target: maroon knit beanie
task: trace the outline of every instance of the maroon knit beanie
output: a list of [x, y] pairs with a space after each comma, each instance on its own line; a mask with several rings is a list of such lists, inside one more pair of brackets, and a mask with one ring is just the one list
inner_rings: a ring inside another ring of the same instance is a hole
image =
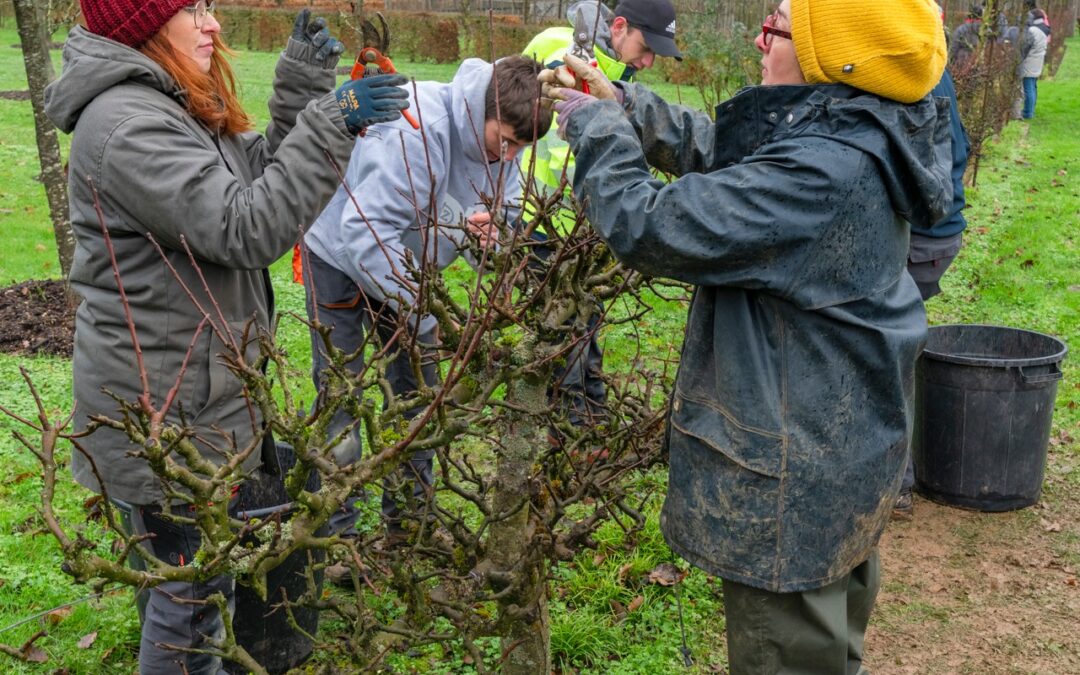
[[135, 48], [139, 47], [155, 34], [174, 16], [183, 8], [194, 4], [195, 0], [80, 0], [81, 9], [88, 29], [92, 32]]

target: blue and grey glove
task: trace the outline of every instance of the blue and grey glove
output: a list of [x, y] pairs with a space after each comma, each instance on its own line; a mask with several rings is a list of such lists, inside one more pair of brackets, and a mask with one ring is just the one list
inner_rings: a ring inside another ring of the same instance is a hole
[[330, 36], [326, 21], [322, 16], [310, 21], [310, 9], [302, 9], [297, 16], [291, 38], [303, 44], [310, 45], [314, 51], [314, 63], [319, 65], [323, 64], [332, 56], [338, 56], [344, 52], [344, 45], [336, 39]]
[[408, 108], [408, 92], [401, 87], [408, 83], [408, 78], [399, 74], [385, 74], [364, 77], [358, 80], [350, 80], [341, 85], [335, 92], [339, 107], [348, 129], [352, 134], [358, 134], [365, 128], [376, 123], [393, 121], [401, 117], [401, 111]]

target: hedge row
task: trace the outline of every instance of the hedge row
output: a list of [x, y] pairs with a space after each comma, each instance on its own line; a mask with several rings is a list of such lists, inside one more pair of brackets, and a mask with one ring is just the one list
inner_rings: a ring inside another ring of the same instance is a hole
[[[493, 48], [495, 58], [520, 52], [534, 35], [544, 29], [545, 25], [524, 25], [510, 17], [495, 19], [494, 30], [490, 28], [486, 16], [468, 17], [419, 13], [389, 13], [386, 18], [391, 28], [391, 57], [452, 64], [473, 55], [490, 60]], [[220, 8], [216, 13], [222, 24], [224, 37], [229, 44], [251, 50], [272, 51], [283, 48], [291, 32], [296, 13], [291, 10], [228, 8]], [[332, 34], [345, 43], [347, 52], [355, 53], [361, 47], [353, 16], [345, 13], [327, 13], [326, 17]]]

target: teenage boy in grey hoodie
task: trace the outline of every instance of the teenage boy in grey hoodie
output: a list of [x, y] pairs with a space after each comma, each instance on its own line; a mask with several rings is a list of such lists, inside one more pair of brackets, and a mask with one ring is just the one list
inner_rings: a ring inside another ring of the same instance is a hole
[[[424, 133], [406, 123], [373, 125], [356, 142], [344, 179], [348, 192], [341, 186], [303, 239], [309, 251], [303, 264], [308, 316], [332, 328], [331, 343], [348, 354], [362, 347], [365, 330], [375, 329], [382, 346], [393, 340], [399, 312], [411, 312], [411, 307], [402, 307], [399, 299], [411, 300], [406, 255], [418, 269], [423, 261], [443, 270], [458, 258], [464, 246], [462, 227], [432, 227], [432, 223], [466, 227], [486, 243], [491, 218], [483, 203], [494, 195], [503, 194], [503, 207], [508, 223], [518, 219], [522, 188], [516, 153], [549, 130], [551, 114], [538, 108], [539, 89], [536, 78], [542, 66], [531, 59], [513, 55], [491, 64], [475, 58], [464, 61], [450, 83], [418, 82], [409, 100]], [[428, 386], [437, 383], [438, 363], [433, 350], [438, 341], [435, 318], [425, 314], [412, 323], [418, 343], [433, 348], [422, 364], [422, 374]], [[402, 542], [409, 534], [401, 522], [406, 515], [396, 500], [394, 486], [386, 482], [381, 502], [390, 544]], [[421, 505], [432, 483], [432, 450], [414, 453], [405, 473]], [[408, 352], [402, 349], [386, 374], [396, 396], [406, 395], [418, 386]], [[338, 448], [336, 460], [345, 466], [361, 457], [361, 436], [357, 427]], [[319, 388], [328, 362], [321, 339], [312, 332], [313, 378]], [[346, 534], [356, 514], [346, 510], [331, 521], [331, 528]], [[335, 434], [355, 420], [345, 411], [339, 410], [328, 431]], [[348, 365], [356, 373], [364, 366], [361, 357]]]

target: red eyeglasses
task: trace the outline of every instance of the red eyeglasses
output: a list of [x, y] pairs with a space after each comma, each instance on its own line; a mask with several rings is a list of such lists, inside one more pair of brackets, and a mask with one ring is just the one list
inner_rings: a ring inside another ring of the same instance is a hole
[[765, 46], [770, 46], [774, 35], [785, 39], [792, 40], [792, 33], [774, 27], [780, 14], [777, 12], [767, 17], [762, 26], [763, 42]]

